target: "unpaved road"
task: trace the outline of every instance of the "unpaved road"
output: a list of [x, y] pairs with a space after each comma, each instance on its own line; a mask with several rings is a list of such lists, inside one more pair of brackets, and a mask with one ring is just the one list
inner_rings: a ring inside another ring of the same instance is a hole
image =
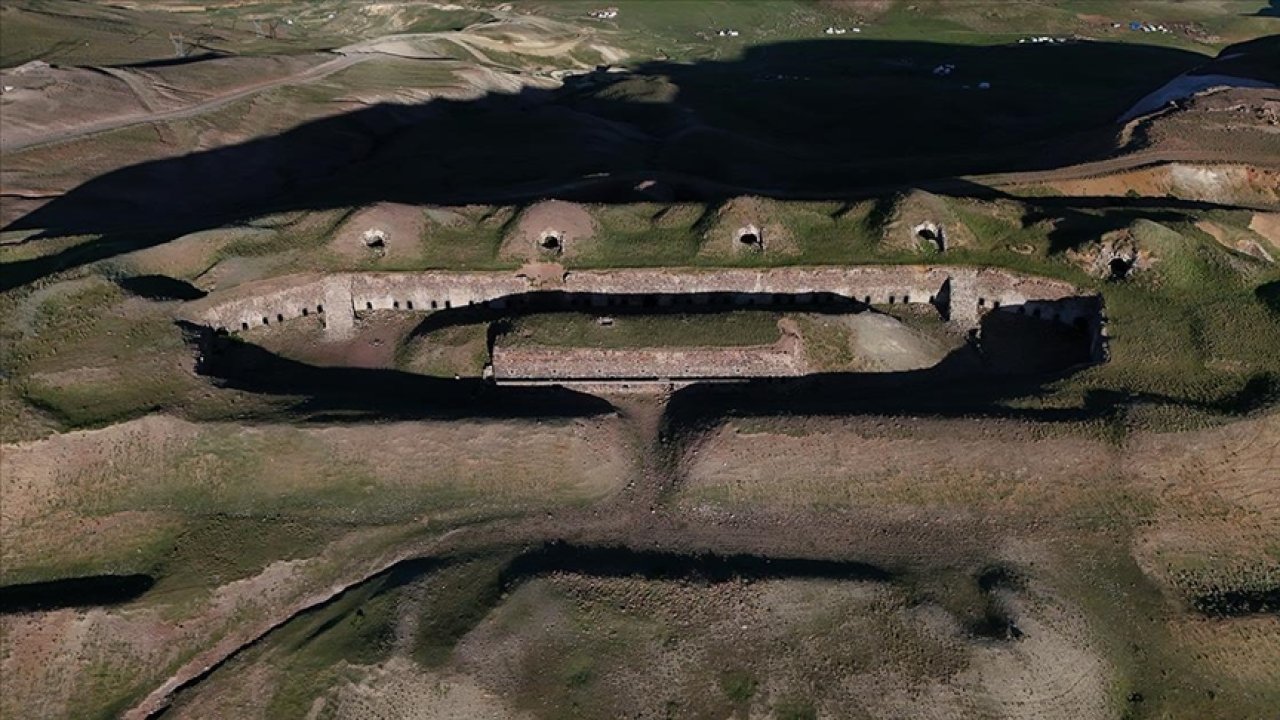
[[[170, 121], [199, 115], [215, 110], [242, 99], [262, 92], [286, 86], [299, 85], [317, 81], [371, 58], [369, 54], [339, 55], [333, 59], [297, 73], [249, 85], [202, 102], [173, 110], [153, 112], [111, 118], [72, 128], [58, 129], [43, 136], [23, 138], [13, 142], [0, 135], [0, 152], [12, 152], [55, 144], [141, 124]], [[140, 92], [136, 84], [125, 80], [132, 90], [146, 103], [144, 92]], [[123, 73], [110, 73], [113, 77], [122, 78]]]

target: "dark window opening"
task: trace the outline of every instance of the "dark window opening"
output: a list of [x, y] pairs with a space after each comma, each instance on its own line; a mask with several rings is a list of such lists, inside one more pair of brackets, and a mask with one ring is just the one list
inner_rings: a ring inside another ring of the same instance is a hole
[[393, 309], [399, 309], [400, 305], [399, 301], [393, 301]]
[[450, 300], [445, 300], [444, 303], [445, 308], [448, 309], [452, 307], [451, 302]]
[[262, 324], [265, 325], [269, 325], [269, 318], [264, 316], [263, 318], [262, 316]]
[[431, 310], [432, 309], [437, 309], [438, 307], [438, 302], [434, 300], [433, 299], [430, 303]]
[[986, 302], [985, 298], [984, 298], [979, 297], [978, 302], [977, 301], [978, 307], [985, 307], [986, 303]]
[[411, 301], [406, 301], [406, 308], [410, 310], [414, 309], [413, 302]]
[[557, 235], [549, 233], [543, 236], [540, 241], [541, 247], [547, 250], [555, 251], [561, 249], [561, 239]]
[[284, 318], [282, 314], [277, 314], [277, 321], [279, 322], [283, 322]]
[[309, 309], [305, 307], [301, 309], [301, 315], [306, 318], [309, 314]]
[[368, 310], [372, 310], [373, 308], [372, 302], [370, 302], [366, 301], [366, 309]]
[[317, 304], [316, 309], [317, 314], [323, 314], [324, 310], [323, 305]]
[[250, 325], [246, 322], [242, 322], [241, 325], [241, 329], [244, 330], [248, 330]]
[[760, 243], [759, 237], [755, 233], [747, 232], [739, 235], [739, 242], [745, 245], [756, 245]]

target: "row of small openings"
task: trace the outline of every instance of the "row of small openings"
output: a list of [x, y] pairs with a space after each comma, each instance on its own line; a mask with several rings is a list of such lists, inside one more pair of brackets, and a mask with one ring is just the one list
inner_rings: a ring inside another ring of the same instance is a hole
[[[996, 300], [993, 300], [991, 305], [992, 309], [999, 309], [1001, 305], [1000, 301]], [[978, 307], [986, 307], [986, 299], [980, 297], [978, 300]]]
[[[262, 316], [262, 325], [270, 325], [270, 320], [269, 316]], [[242, 320], [241, 325], [241, 330], [248, 330], [250, 326], [248, 322]], [[323, 305], [316, 305], [316, 314], [323, 314], [324, 310]], [[305, 317], [309, 315], [309, 308], [301, 308], [301, 316]], [[285, 318], [280, 312], [276, 316], [276, 322], [283, 322]]]
[[[414, 302], [408, 299], [405, 303], [405, 308], [409, 310], [414, 310]], [[430, 302], [430, 309], [439, 309], [439, 302], [434, 300]], [[366, 301], [366, 310], [373, 310], [374, 308], [372, 301]], [[444, 300], [444, 309], [452, 308], [452, 303], [448, 300]], [[399, 301], [393, 301], [392, 306], [393, 309], [400, 309], [401, 305]]]
[[[901, 297], [903, 303], [911, 303], [910, 295], [905, 295]], [[896, 300], [896, 296], [890, 295], [888, 298], [888, 304], [895, 304]], [[867, 303], [869, 305], [869, 298]]]

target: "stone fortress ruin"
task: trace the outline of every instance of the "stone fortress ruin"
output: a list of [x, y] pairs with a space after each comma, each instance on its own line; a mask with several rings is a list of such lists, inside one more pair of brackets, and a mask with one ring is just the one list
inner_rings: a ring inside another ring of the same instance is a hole
[[[1090, 358], [1096, 363], [1106, 360], [1106, 331], [1101, 297], [1064, 282], [997, 269], [950, 266], [883, 266], [747, 269], [631, 269], [567, 271], [553, 264], [532, 271], [348, 273], [284, 277], [218, 292], [190, 305], [188, 319], [217, 333], [236, 333], [305, 317], [320, 316], [327, 339], [342, 340], [354, 334], [359, 314], [376, 310], [431, 314], [478, 308], [503, 313], [534, 305], [555, 310], [608, 312], [611, 307], [640, 312], [714, 311], [750, 308], [788, 308], [906, 306], [935, 310], [954, 330], [976, 336], [987, 313], [1011, 313], [1072, 326], [1088, 333]], [[748, 354], [710, 349], [647, 351], [588, 350], [573, 363], [558, 362], [554, 351], [521, 357], [518, 371], [495, 354], [492, 372], [497, 382], [618, 382], [722, 380], [799, 375], [805, 370], [789, 359], [786, 336], [779, 344]]]

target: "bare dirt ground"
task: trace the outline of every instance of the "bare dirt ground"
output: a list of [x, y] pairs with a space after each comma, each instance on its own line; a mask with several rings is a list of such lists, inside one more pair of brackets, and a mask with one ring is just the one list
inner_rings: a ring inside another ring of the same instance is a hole
[[1174, 163], [1118, 172], [1107, 172], [1085, 177], [1050, 180], [1047, 184], [1060, 193], [1076, 196], [1121, 196], [1131, 192], [1142, 196], [1155, 197], [1169, 195], [1189, 199], [1231, 204], [1240, 203], [1261, 205], [1273, 205], [1280, 200], [1274, 189], [1280, 179], [1280, 172], [1273, 168], [1223, 164], [1217, 165], [1190, 162]]
[[497, 720], [517, 720], [534, 717], [531, 713], [518, 711], [496, 694], [484, 688], [475, 680], [464, 675], [425, 671], [418, 665], [402, 657], [396, 657], [367, 673], [361, 680], [342, 686], [333, 700], [322, 700], [317, 706], [326, 709], [332, 705], [335, 718], [342, 720], [372, 720], [376, 718], [403, 718], [407, 720], [466, 720], [481, 717]]
[[1274, 253], [1280, 253], [1280, 213], [1255, 213], [1250, 223], [1249, 228], [1269, 242]]
[[[1234, 232], [1210, 221], [1203, 220], [1196, 223], [1196, 227], [1214, 237], [1217, 242], [1229, 249], [1249, 255], [1268, 262], [1275, 262], [1272, 251], [1262, 239], [1254, 237], [1249, 237], [1247, 233]], [[1256, 218], [1260, 214], [1254, 214]]]

